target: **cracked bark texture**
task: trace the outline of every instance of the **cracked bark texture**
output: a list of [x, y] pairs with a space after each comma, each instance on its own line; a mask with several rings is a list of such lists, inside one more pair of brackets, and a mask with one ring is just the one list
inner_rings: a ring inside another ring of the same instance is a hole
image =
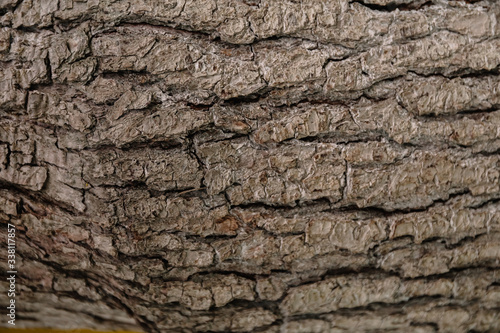
[[[497, 1], [411, 0], [282, 0], [164, 0], [5, 0], [0, 3], [0, 220], [17, 225], [18, 327], [120, 329], [154, 332], [500, 332], [500, 5]], [[1, 268], [6, 270], [6, 251], [0, 252]]]

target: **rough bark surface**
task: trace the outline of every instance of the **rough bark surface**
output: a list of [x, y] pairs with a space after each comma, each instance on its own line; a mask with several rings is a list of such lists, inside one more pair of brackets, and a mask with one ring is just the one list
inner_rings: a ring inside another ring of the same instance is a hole
[[[17, 225], [19, 288], [17, 327], [121, 329], [152, 332], [500, 332], [500, 5], [497, 1], [407, 0], [282, 0], [164, 0], [4, 0], [0, 2], [0, 220]], [[6, 271], [6, 251], [0, 252], [1, 268]]]

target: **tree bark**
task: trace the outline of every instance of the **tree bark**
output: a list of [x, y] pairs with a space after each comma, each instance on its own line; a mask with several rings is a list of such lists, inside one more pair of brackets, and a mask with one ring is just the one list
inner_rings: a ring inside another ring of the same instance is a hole
[[[497, 1], [399, 0], [274, 1], [270, 0], [152, 1], [7, 0], [0, 3], [0, 62], [0, 214], [2, 239], [8, 238], [8, 222], [16, 227], [17, 308], [16, 327], [88, 328], [159, 332], [500, 332], [500, 74], [500, 5]], [[8, 271], [6, 242], [0, 255], [2, 271]]]

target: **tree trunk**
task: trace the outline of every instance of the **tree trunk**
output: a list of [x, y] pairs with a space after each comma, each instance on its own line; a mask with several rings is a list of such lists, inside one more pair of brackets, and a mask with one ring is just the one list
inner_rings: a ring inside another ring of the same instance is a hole
[[[399, 0], [318, 1], [226, 0], [123, 0], [8, 0], [1, 2], [0, 165], [0, 216], [4, 246], [0, 255], [2, 271], [9, 271], [7, 253], [8, 223], [16, 227], [16, 327], [88, 328], [157, 332], [500, 332], [500, 76], [500, 5], [497, 1]], [[3, 314], [2, 327], [11, 327]]]

